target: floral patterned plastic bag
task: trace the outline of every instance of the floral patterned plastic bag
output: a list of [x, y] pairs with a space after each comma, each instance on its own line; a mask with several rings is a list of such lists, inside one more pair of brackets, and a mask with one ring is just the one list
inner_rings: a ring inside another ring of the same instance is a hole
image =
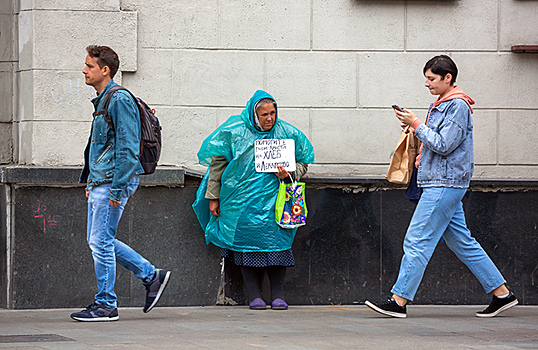
[[296, 228], [306, 224], [307, 210], [304, 191], [305, 189], [305, 183], [301, 182], [285, 183], [281, 182], [279, 186], [279, 190], [276, 201], [275, 210], [275, 220], [280, 227], [288, 229]]

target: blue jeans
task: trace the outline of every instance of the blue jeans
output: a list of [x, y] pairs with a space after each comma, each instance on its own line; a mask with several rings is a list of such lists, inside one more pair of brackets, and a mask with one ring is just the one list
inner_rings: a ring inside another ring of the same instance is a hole
[[427, 265], [439, 241], [443, 237], [447, 245], [478, 279], [487, 293], [488, 293], [505, 283], [503, 276], [477, 241], [472, 236], [466, 224], [463, 208], [461, 200], [468, 189], [442, 187], [426, 187], [415, 210], [406, 234], [403, 247], [404, 255], [402, 259], [398, 278], [392, 289], [392, 293], [409, 300], [413, 300]]
[[87, 239], [93, 256], [98, 288], [98, 292], [95, 296], [96, 302], [108, 308], [117, 308], [117, 297], [114, 290], [116, 275], [116, 262], [131, 271], [144, 283], [150, 282], [155, 272], [155, 267], [147, 260], [124, 243], [116, 239], [117, 227], [126, 204], [130, 196], [135, 193], [139, 183], [139, 176], [135, 175], [131, 179], [127, 187], [122, 193], [120, 206], [114, 207], [109, 204], [109, 196], [111, 187], [110, 183], [89, 188]]

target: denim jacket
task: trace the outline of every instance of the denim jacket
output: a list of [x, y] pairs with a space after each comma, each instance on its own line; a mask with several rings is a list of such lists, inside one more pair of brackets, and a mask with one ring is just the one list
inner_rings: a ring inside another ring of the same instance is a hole
[[429, 106], [431, 111], [428, 124], [422, 123], [416, 128], [415, 135], [424, 145], [420, 160], [417, 182], [420, 187], [443, 187], [468, 188], [474, 169], [473, 122], [470, 109], [464, 100], [458, 98], [441, 103], [438, 107]]
[[[92, 124], [90, 137], [84, 153], [85, 163], [79, 183], [87, 183], [87, 188], [107, 183], [112, 183], [109, 198], [115, 201], [120, 201], [122, 194], [133, 175], [145, 172], [139, 160], [141, 130], [139, 112], [135, 102], [128, 92], [120, 90], [112, 96], [108, 109], [109, 116], [112, 120], [115, 130], [111, 129], [101, 114], [94, 117]], [[99, 95], [91, 100], [96, 111], [102, 110], [103, 98], [109, 89], [117, 85], [112, 79]]]

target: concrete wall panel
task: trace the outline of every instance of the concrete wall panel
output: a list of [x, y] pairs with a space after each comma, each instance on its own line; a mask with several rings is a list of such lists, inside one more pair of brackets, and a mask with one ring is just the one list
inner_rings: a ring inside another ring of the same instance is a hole
[[12, 161], [13, 149], [13, 138], [12, 123], [0, 123], [0, 164], [8, 163]]
[[0, 14], [0, 61], [9, 61], [13, 59], [13, 38], [12, 34], [13, 24], [13, 14]]
[[326, 109], [322, 110], [313, 110], [311, 142], [316, 146], [316, 162], [321, 164], [326, 163], [355, 163], [384, 163], [389, 164], [391, 155], [395, 148], [401, 131], [399, 124], [394, 119], [392, 112], [377, 110], [349, 110]]
[[0, 106], [2, 106], [0, 109], [0, 122], [11, 122], [13, 119], [13, 73], [12, 64], [0, 63]]
[[423, 65], [434, 55], [427, 53], [406, 54], [402, 53], [367, 53], [358, 55], [358, 77], [359, 105], [363, 107], [389, 107], [393, 104], [397, 104], [404, 108], [416, 109], [419, 108], [428, 108], [429, 104], [435, 99], [424, 86], [424, 77], [422, 73]]
[[18, 130], [18, 141], [17, 145], [18, 151], [18, 158], [17, 160], [18, 164], [30, 165], [34, 164], [32, 159], [33, 155], [33, 135], [34, 123], [31, 121], [21, 121], [18, 125], [17, 132]]
[[337, 1], [314, 0], [313, 9], [313, 48], [319, 50], [404, 50], [405, 24], [404, 3], [391, 1], [374, 1], [376, 2], [351, 0]]
[[34, 60], [35, 42], [34, 35], [35, 37], [34, 12], [32, 11], [25, 11], [18, 14], [18, 26], [17, 30], [18, 36], [18, 44], [19, 70], [27, 70], [32, 68], [32, 64]]
[[241, 107], [233, 108], [219, 108], [215, 109], [217, 116], [217, 125], [219, 126], [232, 116], [238, 115], [242, 113], [246, 106], [246, 103], [250, 97], [250, 96], [245, 98], [245, 106]]
[[291, 124], [301, 130], [309, 139], [311, 134], [310, 131], [310, 111], [306, 109], [293, 109], [283, 108], [279, 106], [278, 113], [279, 111], [279, 118]]
[[290, 107], [353, 107], [357, 106], [356, 73], [356, 55], [349, 53], [267, 53], [267, 89], [280, 96], [277, 100], [280, 104]]
[[178, 51], [174, 57], [173, 74], [174, 84], [172, 94], [173, 104], [211, 106], [244, 106], [257, 89], [263, 88], [264, 66], [262, 53], [255, 53], [231, 51]]
[[500, 9], [499, 27], [500, 39], [499, 49], [504, 50], [510, 50], [511, 46], [516, 45], [536, 45], [538, 36], [538, 27], [536, 19], [538, 18], [538, 3], [535, 1], [499, 1]]
[[[133, 12], [62, 11], [27, 11], [21, 12], [19, 29], [20, 35], [20, 69], [49, 69], [70, 70], [83, 69], [86, 52], [85, 48], [91, 44], [106, 45], [111, 47], [119, 54], [121, 62], [120, 70], [127, 71], [135, 71], [137, 67], [137, 14]], [[60, 49], [62, 56], [57, 56]]]
[[123, 74], [123, 83], [125, 87], [131, 90], [134, 94], [142, 99], [151, 106], [156, 105], [172, 105], [177, 96], [172, 96], [175, 77], [173, 73], [172, 66], [175, 64], [173, 59], [174, 55], [172, 51], [167, 50], [145, 49], [140, 49], [138, 55], [138, 71], [134, 73], [127, 73]]
[[19, 112], [18, 116], [14, 119], [18, 121], [26, 121], [33, 120], [34, 114], [34, 75], [32, 71], [23, 71], [17, 74], [19, 83], [20, 95], [20, 99], [18, 102]]
[[209, 0], [197, 2], [190, 0], [164, 0], [160, 1], [132, 0], [124, 0], [122, 4], [122, 8], [139, 12], [139, 43], [142, 48], [215, 48], [219, 46], [219, 9], [217, 0]]
[[534, 91], [538, 91], [538, 66], [536, 56], [532, 55], [504, 54], [470, 54], [456, 53], [452, 55], [459, 68], [458, 82], [462, 89], [476, 101], [476, 107], [485, 108], [538, 108], [538, 99], [530, 97]]
[[[33, 148], [32, 152], [31, 163], [26, 164], [37, 164], [51, 166], [58, 164], [67, 165], [82, 165], [84, 158], [84, 151], [90, 131], [91, 126], [91, 122], [55, 122], [41, 121], [39, 122], [33, 122], [33, 137], [32, 144]], [[65, 150], [68, 143], [70, 145], [68, 151]]]
[[34, 109], [33, 120], [57, 120], [72, 121], [76, 122], [84, 120], [91, 120], [91, 115], [94, 109], [90, 100], [96, 96], [95, 89], [85, 84], [84, 76], [81, 72], [50, 70], [32, 70], [34, 85]]
[[8, 14], [6, 15], [12, 14], [12, 2], [10, 1], [3, 1], [1, 2], [0, 3], [0, 15], [1, 15]]
[[498, 38], [498, 27], [497, 23], [498, 15], [498, 0], [485, 0], [481, 1], [408, 1], [407, 16], [407, 50], [441, 51], [454, 50], [493, 51], [497, 50]]
[[217, 117], [218, 109], [212, 108], [159, 108], [158, 115], [162, 125], [163, 148], [161, 158], [159, 162], [160, 165], [181, 165], [192, 169], [198, 163], [196, 155], [200, 147], [203, 140], [217, 127]]
[[[324, 174], [328, 174], [332, 176], [341, 176], [345, 177], [350, 176], [373, 177], [379, 177], [384, 176], [387, 172], [389, 164], [388, 162], [382, 165], [362, 164], [348, 164], [344, 163], [340, 164], [333, 164], [319, 163], [318, 151], [316, 154], [316, 163], [309, 165], [309, 175]], [[316, 144], [313, 145], [317, 150]]]
[[[395, 103], [413, 110], [419, 118], [425, 119], [427, 106], [435, 99], [423, 86], [422, 66], [433, 55], [444, 53], [453, 56], [460, 69], [458, 84], [477, 101], [475, 117], [475, 162], [483, 170], [478, 176], [526, 176], [535, 163], [526, 156], [501, 155], [503, 146], [523, 143], [516, 132], [501, 131], [498, 110], [533, 113], [538, 109], [538, 100], [528, 97], [538, 90], [536, 55], [506, 52], [512, 44], [530, 44], [536, 30], [520, 23], [531, 23], [538, 6], [534, 2], [486, 0], [482, 2], [458, 1], [333, 1], [307, 0], [276, 2], [257, 0], [248, 4], [239, 0], [194, 2], [186, 0], [164, 0], [153, 3], [141, 0], [105, 0], [83, 3], [66, 0], [37, 1], [22, 0], [0, 8], [0, 16], [7, 16], [0, 26], [1, 33], [7, 33], [9, 19], [18, 40], [20, 63], [9, 68], [16, 70], [11, 86], [17, 87], [13, 94], [0, 90], [0, 101], [13, 99], [14, 113], [2, 110], [0, 121], [40, 121], [89, 122], [94, 91], [81, 81], [86, 46], [91, 43], [106, 44], [117, 50], [123, 63], [121, 69], [126, 72], [124, 84], [163, 115], [166, 141], [162, 159], [170, 165], [196, 164], [197, 145], [184, 146], [189, 136], [199, 141], [230, 115], [240, 113], [256, 89], [265, 89], [277, 99], [282, 117], [298, 127], [311, 138], [318, 154], [318, 164], [311, 168], [318, 173], [383, 175], [399, 133], [399, 127], [390, 106]], [[37, 138], [34, 130], [42, 124], [25, 123], [15, 127], [14, 154], [25, 163], [33, 164], [40, 159], [49, 164], [52, 159], [67, 159], [68, 146], [57, 150], [61, 153], [47, 157], [42, 148], [32, 144]], [[381, 142], [388, 152], [368, 153], [357, 159], [342, 150], [357, 142], [368, 149]], [[342, 116], [345, 126], [337, 130], [329, 115]], [[357, 132], [353, 120], [359, 120], [372, 134]], [[9, 17], [13, 4], [23, 9], [18, 17]], [[10, 70], [0, 67], [1, 78], [8, 81]], [[203, 125], [206, 113], [216, 124]], [[183, 117], [175, 120], [172, 112], [177, 110]], [[0, 60], [10, 54], [0, 49]], [[0, 39], [6, 46], [10, 43], [3, 34]]]
[[474, 140], [475, 164], [497, 164], [497, 114], [495, 111], [487, 110], [488, 111], [480, 110], [475, 110], [473, 117], [474, 127], [473, 134]]
[[[499, 164], [538, 165], [538, 143], [535, 141], [538, 134], [538, 111], [514, 111], [500, 110], [499, 115]], [[534, 178], [538, 177], [538, 171], [536, 171]]]
[[101, 0], [83, 1], [61, 0], [48, 0], [44, 1], [40, 0], [20, 0], [21, 11], [37, 9], [48, 10], [81, 10], [104, 11], [111, 11], [118, 10], [120, 6], [120, 0]]
[[475, 165], [475, 171], [472, 179], [534, 179], [538, 178], [538, 171], [536, 170], [536, 166], [530, 165], [508, 165], [505, 164], [501, 165]]
[[294, 0], [274, 1], [258, 0], [254, 1], [232, 0], [230, 1], [220, 1], [219, 18], [220, 46], [224, 48], [253, 49], [282, 49], [305, 50], [310, 49], [310, 0]]

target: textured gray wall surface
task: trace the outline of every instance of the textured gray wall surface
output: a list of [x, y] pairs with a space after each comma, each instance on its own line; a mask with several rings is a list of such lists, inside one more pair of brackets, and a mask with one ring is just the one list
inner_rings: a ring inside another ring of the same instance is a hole
[[[534, 23], [538, 13], [538, 2], [505, 0], [462, 1], [431, 1], [295, 0], [273, 1], [212, 0], [195, 2], [186, 0], [107, 0], [83, 3], [75, 0], [35, 1], [8, 0], [0, 5], [1, 31], [10, 32], [14, 50], [5, 52], [17, 63], [0, 63], [0, 73], [14, 89], [0, 90], [1, 102], [13, 100], [13, 108], [1, 112], [0, 123], [0, 162], [8, 162], [12, 157], [16, 164], [51, 166], [79, 165], [91, 121], [93, 88], [85, 85], [82, 72], [88, 44], [110, 45], [119, 53], [122, 63], [116, 79], [155, 108], [162, 122], [164, 143], [161, 164], [199, 169], [195, 155], [202, 140], [229, 116], [240, 112], [256, 89], [266, 89], [279, 101], [280, 117], [300, 128], [311, 140], [316, 150], [316, 162], [311, 168], [311, 174], [379, 176], [384, 174], [401, 130], [390, 106], [395, 103], [414, 110], [424, 121], [428, 106], [434, 99], [423, 86], [422, 66], [434, 55], [447, 53], [454, 58], [460, 69], [458, 83], [475, 101], [476, 178], [538, 178], [537, 144], [533, 139], [538, 131], [538, 100], [528, 97], [538, 90], [538, 55], [511, 52], [511, 45], [536, 44], [538, 26], [520, 25]], [[56, 130], [70, 130], [68, 138]]]
[[[360, 303], [369, 298], [377, 299], [389, 294], [398, 272], [404, 235], [415, 206], [404, 198], [402, 189], [354, 189], [324, 185], [309, 185], [307, 191], [309, 213], [308, 224], [299, 230], [293, 246], [297, 266], [288, 269], [286, 281], [287, 301], [292, 304], [347, 304]], [[13, 217], [12, 308], [82, 307], [90, 303], [95, 292], [95, 278], [91, 254], [86, 242], [86, 204], [82, 187], [68, 188], [33, 186], [18, 186], [13, 188]], [[215, 305], [220, 283], [220, 248], [205, 244], [203, 233], [191, 208], [198, 184], [198, 180], [188, 179], [184, 187], [151, 186], [139, 188], [126, 207], [118, 232], [118, 238], [129, 244], [156, 265], [172, 271], [172, 280], [160, 305]], [[477, 189], [468, 192], [463, 200], [469, 228], [499, 268], [522, 304], [538, 304], [536, 251], [538, 247], [536, 224], [538, 220], [538, 190], [492, 191]], [[490, 301], [476, 279], [441, 241], [433, 256], [415, 300], [416, 304], [484, 304]], [[128, 271], [118, 265], [116, 290], [120, 306], [142, 306], [145, 295], [142, 284]], [[228, 302], [245, 303], [246, 295], [238, 268], [226, 261], [225, 292]]]

